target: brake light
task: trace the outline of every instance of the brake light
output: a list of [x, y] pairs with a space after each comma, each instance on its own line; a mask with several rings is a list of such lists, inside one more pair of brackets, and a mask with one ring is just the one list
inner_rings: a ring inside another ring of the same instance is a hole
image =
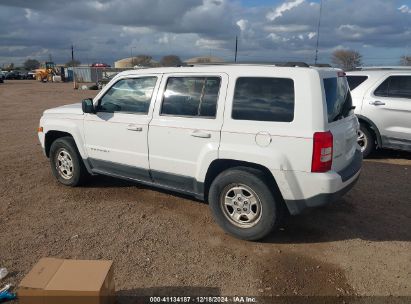
[[314, 133], [313, 142], [313, 148], [312, 167], [311, 172], [326, 172], [330, 170], [332, 166], [333, 150], [333, 134], [329, 131], [327, 132], [318, 132]]
[[346, 77], [346, 73], [342, 71], [338, 71], [340, 72], [337, 72], [337, 76], [340, 77]]

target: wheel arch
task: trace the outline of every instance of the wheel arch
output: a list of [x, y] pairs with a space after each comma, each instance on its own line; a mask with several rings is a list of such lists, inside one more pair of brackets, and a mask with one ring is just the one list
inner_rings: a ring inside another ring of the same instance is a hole
[[377, 126], [371, 120], [366, 117], [361, 115], [357, 115], [358, 119], [360, 123], [366, 124], [375, 137], [378, 147], [382, 148], [382, 142], [381, 135]]
[[64, 137], [70, 137], [74, 139], [74, 141], [75, 141], [74, 137], [70, 133], [62, 131], [54, 130], [49, 130], [45, 135], [45, 153], [47, 157], [50, 157], [50, 149], [53, 142], [58, 139]]
[[211, 184], [216, 177], [222, 172], [228, 169], [238, 167], [244, 167], [257, 170], [263, 173], [264, 176], [268, 185], [273, 187], [273, 193], [277, 199], [281, 200], [281, 205], [285, 207], [285, 202], [283, 198], [277, 182], [274, 177], [270, 170], [266, 167], [260, 164], [245, 161], [230, 159], [215, 159], [209, 166], [205, 177], [204, 184], [204, 199], [208, 202], [208, 195]]

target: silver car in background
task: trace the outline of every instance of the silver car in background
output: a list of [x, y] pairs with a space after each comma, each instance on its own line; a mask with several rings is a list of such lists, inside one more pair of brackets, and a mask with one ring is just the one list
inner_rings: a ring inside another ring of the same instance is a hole
[[358, 142], [362, 148], [363, 156], [366, 157], [376, 148], [386, 148], [400, 150], [411, 151], [411, 67], [368, 67], [355, 71], [347, 72], [347, 79], [349, 83], [356, 114], [361, 125], [358, 136]]

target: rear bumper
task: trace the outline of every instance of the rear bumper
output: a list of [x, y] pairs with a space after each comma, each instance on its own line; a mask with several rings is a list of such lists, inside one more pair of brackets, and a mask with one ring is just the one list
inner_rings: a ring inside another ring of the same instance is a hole
[[[293, 199], [285, 199], [285, 202], [289, 211], [293, 215], [298, 214], [308, 207], [317, 207], [325, 205], [336, 200], [341, 197], [351, 189], [357, 182], [360, 174], [362, 163], [362, 154], [358, 149], [350, 165], [340, 172], [314, 173], [300, 175], [296, 174], [295, 178], [300, 187], [301, 196], [307, 196], [307, 198]], [[311, 195], [316, 192], [318, 194]]]

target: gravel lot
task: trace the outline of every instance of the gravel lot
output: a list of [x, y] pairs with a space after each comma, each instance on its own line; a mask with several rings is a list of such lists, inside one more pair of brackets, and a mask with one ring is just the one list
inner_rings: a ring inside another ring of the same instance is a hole
[[133, 293], [163, 295], [172, 295], [176, 292], [230, 295], [326, 295], [411, 296], [411, 153], [381, 151], [365, 162], [359, 183], [345, 197], [334, 204], [290, 218], [284, 227], [263, 242], [254, 243], [237, 240], [225, 234], [213, 221], [207, 205], [189, 198], [106, 177], [95, 177], [84, 188], [69, 188], [58, 184], [51, 173], [48, 160], [43, 156], [36, 132], [42, 111], [51, 107], [77, 102], [86, 97], [93, 97], [97, 91], [73, 91], [72, 84], [52, 83], [45, 84], [34, 81], [7, 81], [0, 85], [0, 232], [0, 267], [7, 267], [11, 273], [7, 280], [16, 285], [40, 258], [48, 256], [78, 259], [114, 259], [116, 288], [121, 294]]

